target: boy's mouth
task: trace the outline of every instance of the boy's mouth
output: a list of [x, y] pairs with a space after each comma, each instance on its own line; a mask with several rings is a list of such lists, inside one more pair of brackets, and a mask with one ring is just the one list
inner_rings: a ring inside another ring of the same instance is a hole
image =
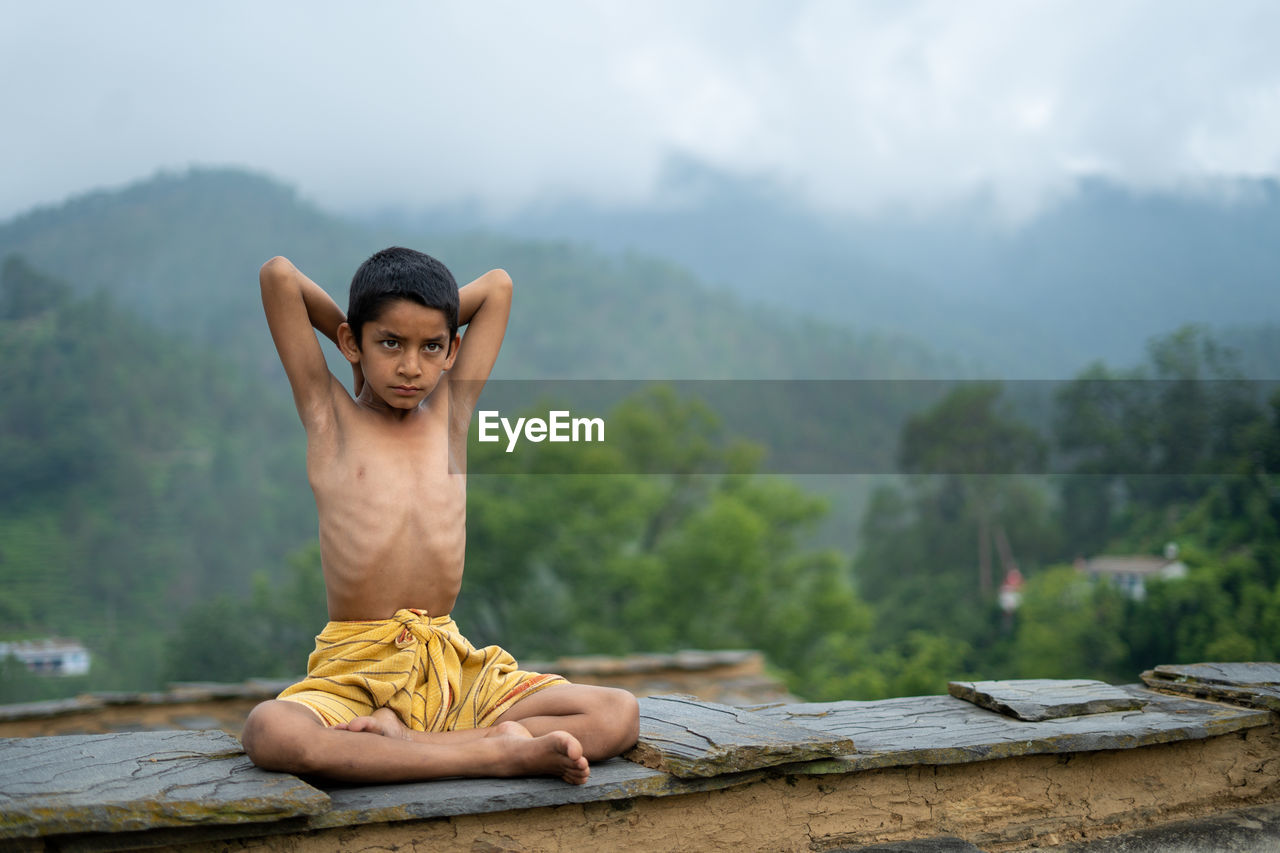
[[419, 387], [413, 386], [402, 385], [400, 386], [393, 386], [393, 390], [398, 394], [406, 396], [409, 396], [420, 392]]

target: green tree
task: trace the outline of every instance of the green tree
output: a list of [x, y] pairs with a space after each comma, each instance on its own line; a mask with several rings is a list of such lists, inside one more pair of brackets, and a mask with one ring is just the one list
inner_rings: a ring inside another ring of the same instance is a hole
[[314, 647], [314, 639], [327, 621], [326, 600], [318, 544], [307, 545], [289, 556], [284, 578], [273, 584], [264, 572], [255, 576], [249, 600], [223, 594], [188, 608], [166, 644], [164, 672], [168, 681], [192, 680], [237, 682], [253, 677], [291, 677], [305, 673], [307, 657]]
[[34, 268], [20, 255], [13, 254], [7, 257], [0, 272], [0, 320], [20, 320], [32, 317], [64, 305], [69, 301], [70, 289], [67, 284]]
[[971, 673], [988, 676], [1008, 670], [1011, 640], [994, 594], [994, 555], [999, 554], [1002, 567], [1029, 570], [1055, 558], [1060, 548], [1054, 526], [1052, 496], [1044, 478], [1029, 473], [1042, 463], [1044, 446], [1037, 433], [1001, 404], [999, 385], [986, 383], [964, 385], [904, 425], [900, 454], [904, 467], [917, 472], [900, 486], [882, 486], [872, 495], [861, 526], [861, 544], [856, 563], [858, 590], [877, 615], [862, 663], [843, 681], [843, 689], [863, 698], [945, 690], [946, 681]]
[[752, 474], [760, 453], [728, 437], [706, 406], [660, 387], [621, 402], [608, 417], [609, 441], [605, 448], [550, 446], [526, 462], [505, 458], [506, 474], [470, 479], [468, 582], [457, 609], [460, 619], [525, 654], [616, 653], [687, 648], [759, 647], [799, 690], [808, 690], [815, 653], [833, 644], [858, 642], [870, 624], [867, 610], [852, 591], [846, 563], [833, 552], [805, 550], [803, 542], [825, 513], [825, 503], [783, 479]]
[[992, 567], [993, 541], [1007, 552], [1007, 533], [1001, 518], [1015, 496], [1009, 490], [1009, 476], [1043, 471], [1046, 452], [1045, 442], [1034, 429], [998, 407], [1001, 388], [998, 383], [973, 383], [960, 386], [930, 410], [909, 419], [902, 431], [899, 457], [905, 471], [939, 474], [943, 479], [942, 489], [951, 491], [972, 512], [977, 528], [978, 592], [984, 598], [992, 596], [995, 586]]
[[1058, 567], [1038, 573], [1024, 585], [1021, 605], [1016, 614], [1016, 630], [1013, 648], [1013, 673], [1020, 677], [1053, 678], [1096, 678], [1112, 681], [1132, 679], [1135, 674], [1132, 670], [1124, 630], [1128, 613], [1128, 601], [1123, 592], [1108, 583], [1093, 582], [1072, 567]]
[[1064, 525], [1069, 538], [1081, 551], [1093, 552], [1107, 545], [1117, 535], [1144, 523], [1144, 517], [1196, 502], [1221, 476], [1237, 471], [1242, 455], [1266, 420], [1253, 384], [1241, 380], [1233, 353], [1196, 327], [1187, 327], [1148, 344], [1148, 364], [1134, 370], [1117, 372], [1097, 364], [1060, 391], [1054, 431], [1058, 447], [1071, 462], [1074, 475], [1063, 483]]
[[1197, 328], [1186, 328], [1150, 343], [1147, 366], [1120, 375], [1098, 365], [1063, 390], [1056, 433], [1059, 446], [1070, 454], [1080, 475], [1063, 479], [1063, 523], [1075, 544], [1088, 551], [1152, 552], [1173, 540], [1190, 570], [1188, 578], [1149, 581], [1144, 600], [1129, 603], [1117, 636], [1123, 641], [1130, 672], [1162, 663], [1269, 658], [1280, 652], [1277, 611], [1280, 585], [1280, 493], [1276, 472], [1280, 467], [1280, 398], [1273, 397], [1268, 410], [1258, 398], [1256, 385], [1240, 380], [1233, 354]]

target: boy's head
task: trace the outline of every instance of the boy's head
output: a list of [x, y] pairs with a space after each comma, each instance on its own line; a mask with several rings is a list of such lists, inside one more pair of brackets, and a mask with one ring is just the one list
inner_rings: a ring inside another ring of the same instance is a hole
[[359, 267], [351, 281], [347, 319], [357, 346], [361, 346], [363, 325], [377, 318], [388, 303], [397, 300], [408, 300], [443, 313], [449, 328], [450, 340], [456, 336], [458, 325], [459, 298], [457, 282], [444, 264], [429, 255], [403, 247], [391, 247], [375, 253]]

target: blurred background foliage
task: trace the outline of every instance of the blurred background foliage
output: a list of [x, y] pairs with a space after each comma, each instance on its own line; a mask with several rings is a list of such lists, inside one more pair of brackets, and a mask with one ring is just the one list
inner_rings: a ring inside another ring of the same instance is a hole
[[[501, 445], [472, 444], [466, 581], [455, 614], [475, 642], [499, 642], [520, 656], [757, 647], [798, 695], [814, 700], [936, 693], [953, 678], [1090, 677], [1129, 682], [1151, 665], [1213, 659], [1274, 659], [1280, 651], [1280, 404], [1240, 368], [1275, 340], [1184, 326], [1152, 339], [1141, 365], [1089, 364], [1046, 400], [1022, 383], [968, 382], [913, 412], [888, 395], [869, 416], [873, 441], [897, 447], [903, 477], [791, 478], [764, 473], [762, 451], [700, 401], [658, 384], [623, 400], [609, 413], [607, 445], [549, 445], [537, 455], [504, 454]], [[915, 378], [945, 374], [949, 360], [924, 346], [770, 311], [704, 286], [687, 271], [661, 260], [474, 233], [434, 238], [327, 218], [269, 180], [234, 172], [192, 172], [42, 210], [0, 227], [0, 575], [0, 639], [61, 635], [82, 639], [95, 657], [89, 676], [46, 680], [0, 661], [0, 702], [20, 701], [93, 690], [153, 689], [168, 681], [298, 675], [326, 615], [313, 508], [304, 473], [304, 439], [256, 301], [255, 266], [271, 254], [287, 254], [342, 299], [345, 277], [374, 247], [404, 241], [442, 256], [463, 281], [499, 262], [514, 274], [519, 295], [499, 377]], [[1157, 554], [1174, 541], [1190, 571], [1186, 579], [1149, 582], [1143, 600], [1083, 576], [1071, 563], [1100, 553]], [[770, 430], [822, 431], [821, 413], [763, 404], [757, 416]], [[1027, 576], [1018, 611], [1003, 613], [995, 592], [1011, 561]], [[972, 474], [988, 464], [1021, 474]], [[1072, 473], [1043, 474], [1051, 457]]]

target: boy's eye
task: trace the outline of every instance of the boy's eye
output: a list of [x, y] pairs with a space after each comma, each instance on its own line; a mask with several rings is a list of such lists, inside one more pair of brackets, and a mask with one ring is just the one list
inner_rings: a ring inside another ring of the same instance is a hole
[[429, 343], [425, 345], [425, 349], [429, 352], [435, 353], [441, 351], [442, 347], [439, 343]]
[[387, 349], [395, 349], [399, 347], [399, 342], [394, 340], [384, 340], [380, 342], [383, 347]]

